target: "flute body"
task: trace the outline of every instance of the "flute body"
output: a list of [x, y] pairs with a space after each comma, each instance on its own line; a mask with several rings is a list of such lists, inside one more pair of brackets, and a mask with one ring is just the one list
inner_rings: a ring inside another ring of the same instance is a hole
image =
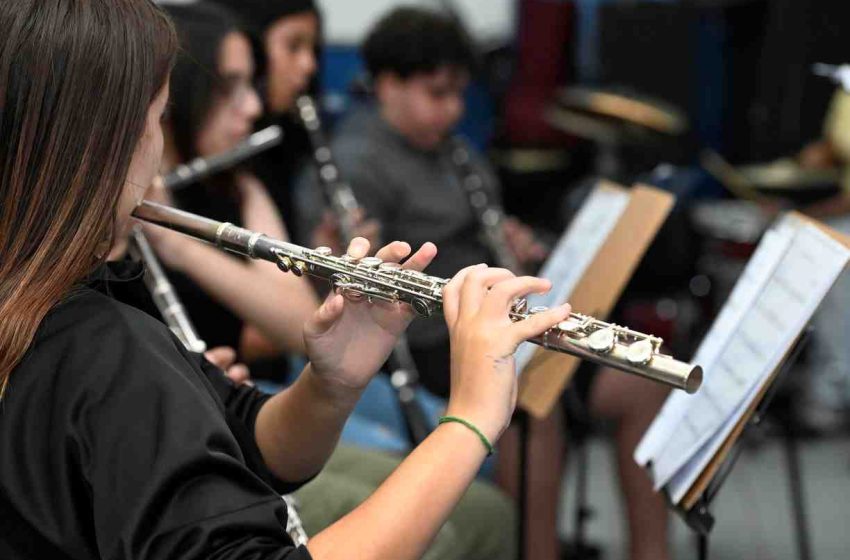
[[[273, 239], [259, 233], [150, 202], [143, 202], [133, 214], [138, 218], [183, 233], [215, 245], [225, 250], [252, 258], [273, 262], [284, 271], [302, 276], [307, 274], [327, 280], [337, 292], [352, 300], [380, 301], [409, 304], [419, 316], [429, 317], [442, 311], [442, 292], [448, 280], [401, 268], [397, 263], [385, 263], [373, 256], [357, 260], [346, 256], [334, 257], [328, 248], [308, 249], [294, 244]], [[680, 361], [660, 352], [661, 339], [573, 312], [568, 319], [529, 341], [548, 349], [564, 353], [644, 377], [693, 393], [700, 387], [703, 371], [699, 366]], [[511, 312], [511, 318], [517, 322], [543, 309], [528, 307], [524, 300], [519, 300]]]
[[222, 154], [204, 158], [197, 158], [186, 164], [180, 165], [163, 178], [164, 187], [173, 191], [187, 187], [207, 177], [235, 166], [281, 143], [284, 135], [283, 130], [279, 125], [273, 125], [251, 135], [232, 149]]

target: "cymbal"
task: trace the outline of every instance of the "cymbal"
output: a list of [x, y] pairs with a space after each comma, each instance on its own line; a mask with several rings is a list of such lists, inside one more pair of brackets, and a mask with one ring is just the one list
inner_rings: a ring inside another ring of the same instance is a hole
[[652, 135], [677, 136], [686, 132], [689, 126], [687, 118], [683, 111], [666, 103], [643, 96], [623, 93], [609, 90], [584, 87], [569, 87], [561, 90], [556, 94], [555, 102], [549, 107], [547, 118], [553, 126], [582, 137], [605, 142], [634, 139], [641, 141]]
[[781, 159], [769, 163], [738, 166], [738, 172], [754, 186], [763, 191], [781, 191], [805, 189], [833, 190], [841, 178], [841, 170], [837, 168], [821, 169], [811, 169], [801, 167], [798, 162], [792, 159]]
[[703, 168], [711, 174], [739, 198], [754, 200], [762, 199], [765, 195], [788, 196], [801, 193], [824, 193], [835, 190], [841, 178], [841, 170], [836, 168], [824, 169], [812, 169], [802, 168], [794, 159], [782, 159], [773, 162], [740, 166], [734, 166], [713, 150], [705, 150], [700, 157]]

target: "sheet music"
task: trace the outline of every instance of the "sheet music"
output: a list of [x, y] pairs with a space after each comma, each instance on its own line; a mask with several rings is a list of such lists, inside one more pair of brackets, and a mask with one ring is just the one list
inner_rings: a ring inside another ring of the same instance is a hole
[[[753, 387], [744, 400], [743, 404], [736, 409], [733, 415], [724, 422], [716, 433], [711, 437], [668, 485], [671, 496], [676, 503], [682, 500], [699, 475], [703, 471], [746, 412], [749, 405], [756, 396], [763, 385], [779, 365], [802, 331], [808, 323], [822, 300], [846, 265], [850, 256], [848, 249], [812, 225], [807, 225], [798, 232], [794, 245], [789, 249], [789, 253], [797, 247], [801, 250], [799, 257], [793, 264], [802, 268], [795, 270], [785, 270], [781, 264], [777, 276], [780, 282], [787, 284], [792, 281], [792, 297], [797, 296], [808, 300], [805, 315], [795, 318], [789, 317], [789, 336], [773, 365]], [[786, 316], [786, 309], [782, 309], [782, 315]]]
[[[666, 414], [664, 424], [636, 458], [651, 460], [654, 480], [657, 490], [669, 483], [673, 500], [680, 500], [705, 467], [731, 430], [744, 413], [752, 397], [780, 363], [847, 262], [848, 250], [819, 229], [809, 224], [796, 227], [787, 222], [776, 230], [780, 238], [791, 232], [791, 239], [769, 278], [756, 293], [735, 326], [718, 349], [711, 343], [700, 347], [708, 360], [705, 379], [702, 389], [687, 401], [687, 406], [671, 405], [679, 415]], [[764, 254], [773, 255], [783, 247], [772, 240], [765, 242], [777, 246]], [[748, 281], [752, 285], [746, 290], [737, 290], [739, 295], [751, 291], [759, 283]], [[667, 435], [666, 441], [659, 441], [658, 434]], [[648, 447], [655, 453], [646, 453]]]
[[[601, 185], [593, 190], [574, 219], [561, 238], [538, 276], [552, 281], [552, 289], [546, 295], [531, 295], [528, 299], [529, 306], [539, 306], [554, 307], [567, 301], [599, 251], [625, 211], [630, 201], [630, 192]], [[527, 342], [519, 347], [515, 357], [518, 372], [522, 372], [528, 364], [538, 347]]]
[[[753, 304], [756, 297], [766, 284], [789, 245], [794, 233], [802, 222], [789, 217], [767, 232], [748, 263], [718, 315], [700, 345], [691, 361], [702, 366], [705, 380], [710, 376], [714, 362], [733, 334], [736, 326]], [[644, 466], [656, 455], [673, 434], [676, 427], [676, 422], [692, 404], [696, 396], [679, 391], [673, 391], [636, 448], [634, 458], [639, 465]]]

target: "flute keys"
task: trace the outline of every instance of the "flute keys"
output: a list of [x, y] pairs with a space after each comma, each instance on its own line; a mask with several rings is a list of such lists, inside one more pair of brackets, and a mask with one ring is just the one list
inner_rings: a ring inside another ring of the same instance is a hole
[[523, 314], [527, 312], [529, 307], [527, 299], [523, 298], [518, 298], [513, 302], [512, 309], [513, 313]]
[[589, 335], [588, 340], [588, 344], [591, 349], [598, 353], [607, 353], [612, 350], [616, 342], [616, 333], [614, 329], [609, 327], [598, 330]]
[[319, 247], [318, 247], [314, 250], [317, 255], [325, 257], [330, 256], [333, 254], [333, 250], [329, 247], [323, 246]]
[[292, 267], [291, 272], [296, 275], [294, 276], [301, 277], [308, 273], [308, 267], [306, 263], [300, 261], [295, 263]]
[[645, 365], [651, 360], [655, 352], [655, 348], [649, 340], [645, 339], [629, 345], [626, 355], [626, 359], [631, 363], [635, 365]]
[[365, 257], [359, 261], [359, 265], [363, 267], [370, 268], [377, 268], [381, 266], [385, 262], [381, 259], [376, 257]]
[[292, 269], [293, 263], [290, 257], [286, 256], [279, 256], [277, 264], [278, 268], [284, 272], [287, 273]]
[[380, 270], [390, 272], [395, 271], [401, 269], [401, 264], [393, 262], [384, 262], [379, 267]]

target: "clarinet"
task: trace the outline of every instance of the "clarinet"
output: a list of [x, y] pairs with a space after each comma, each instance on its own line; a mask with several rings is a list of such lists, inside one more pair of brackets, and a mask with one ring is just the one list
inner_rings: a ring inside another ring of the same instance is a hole
[[339, 169], [334, 160], [330, 145], [323, 131], [318, 110], [311, 96], [303, 95], [296, 100], [297, 114], [307, 131], [313, 151], [313, 156], [326, 205], [332, 210], [339, 224], [340, 234], [344, 241], [350, 241], [354, 236], [354, 216], [361, 208], [350, 186], [345, 182], [341, 180]]
[[280, 144], [284, 136], [282, 128], [276, 124], [254, 133], [227, 152], [206, 158], [197, 158], [186, 164], [180, 166], [163, 178], [163, 182], [166, 188], [173, 191], [179, 190], [189, 186], [205, 178], [234, 166]]
[[[348, 256], [336, 257], [328, 247], [309, 249], [290, 243], [273, 239], [262, 234], [165, 206], [145, 201], [134, 212], [135, 217], [168, 228], [214, 245], [224, 250], [251, 258], [274, 262], [282, 271], [301, 276], [308, 275], [329, 281], [332, 289], [352, 301], [407, 303], [419, 316], [430, 317], [442, 311], [443, 289], [449, 281], [416, 271], [403, 269], [398, 263], [386, 263], [374, 256], [356, 260]], [[568, 354], [693, 393], [698, 389], [702, 381], [702, 370], [700, 366], [677, 360], [661, 352], [662, 339], [577, 313], [571, 313], [569, 318], [528, 341], [547, 349]], [[513, 321], [520, 321], [546, 309], [538, 307], [529, 308], [526, 300], [518, 299], [508, 314]]]
[[459, 179], [468, 199], [479, 226], [482, 240], [490, 251], [499, 267], [507, 269], [516, 273], [520, 273], [522, 268], [507, 243], [504, 232], [505, 213], [499, 204], [493, 201], [486, 187], [485, 178], [475, 169], [470, 152], [462, 140], [456, 137], [451, 139], [451, 158], [459, 172]]
[[[341, 236], [346, 243], [354, 237], [355, 213], [363, 215], [361, 208], [350, 186], [342, 180], [327, 138], [324, 133], [315, 102], [310, 96], [303, 95], [296, 102], [298, 116], [306, 129], [313, 149], [313, 156], [326, 205], [332, 210], [338, 222]], [[419, 377], [415, 362], [412, 357], [406, 338], [403, 334], [398, 340], [395, 348], [388, 360], [391, 369], [390, 382], [396, 392], [410, 439], [415, 446], [421, 443], [431, 431], [427, 415], [414, 396]]]
[[141, 227], [137, 225], [132, 230], [130, 249], [131, 255], [144, 264], [146, 270], [144, 281], [158, 310], [166, 324], [185, 347], [191, 352], [202, 353], [207, 350], [207, 345], [199, 336], [173, 286], [168, 279]]
[[[190, 352], [202, 353], [206, 351], [207, 345], [200, 337], [155, 254], [140, 226], [135, 226], [132, 231], [130, 250], [132, 256], [143, 263], [146, 269], [145, 283], [152, 296], [155, 303], [167, 325]], [[288, 512], [286, 531], [296, 546], [306, 545], [309, 539], [299, 515], [297, 501], [293, 495], [286, 495], [281, 497], [286, 504]]]
[[309, 537], [304, 527], [300, 516], [298, 512], [299, 507], [298, 502], [293, 494], [281, 496], [286, 505], [288, 511], [286, 531], [292, 540], [295, 546], [304, 546], [309, 542]]

